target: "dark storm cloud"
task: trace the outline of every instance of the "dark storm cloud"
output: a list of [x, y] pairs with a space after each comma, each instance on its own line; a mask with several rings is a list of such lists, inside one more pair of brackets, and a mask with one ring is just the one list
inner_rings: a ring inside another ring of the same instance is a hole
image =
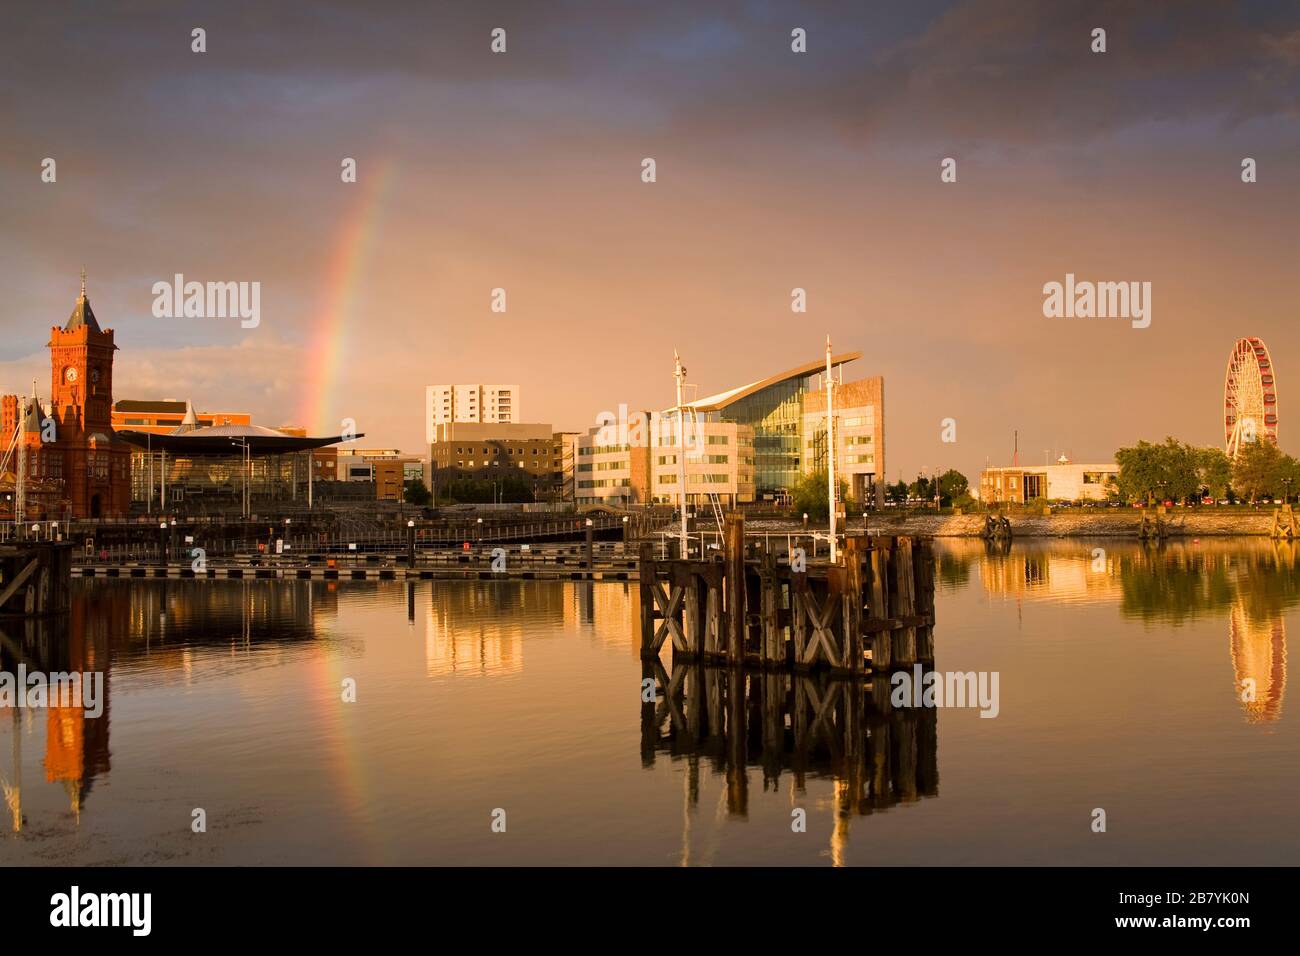
[[[483, 111], [485, 89], [508, 109], [511, 100], [538, 102], [538, 93], [578, 106], [573, 123], [616, 124], [620, 108], [703, 138], [795, 128], [805, 136], [827, 131], [854, 141], [875, 135], [1027, 143], [1036, 139], [1085, 138], [1148, 121], [1193, 121], [1213, 117], [1231, 125], [1262, 116], [1297, 117], [1300, 101], [1300, 5], [1251, 5], [1202, 0], [1055, 2], [1036, 0], [970, 0], [954, 3], [679, 3], [575, 2], [173, 4], [164, 2], [33, 4], [10, 13], [0, 68], [3, 113], [19, 130], [73, 122], [103, 135], [166, 115], [245, 113], [252, 107], [325, 120], [332, 111], [359, 122], [348, 107], [361, 106], [375, 123], [399, 117], [381, 95], [394, 84], [463, 120], [454, 104]], [[510, 55], [495, 58], [487, 52], [488, 32], [497, 25], [509, 30]], [[189, 51], [189, 29], [206, 27], [209, 52], [200, 62]], [[1090, 30], [1098, 25], [1108, 30], [1109, 52], [1100, 58], [1089, 50]], [[809, 54], [791, 54], [788, 35], [795, 25], [808, 30]]]

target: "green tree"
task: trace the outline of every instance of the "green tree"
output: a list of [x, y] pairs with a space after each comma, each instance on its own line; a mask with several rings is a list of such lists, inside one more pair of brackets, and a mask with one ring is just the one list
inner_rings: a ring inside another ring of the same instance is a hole
[[[803, 474], [795, 484], [792, 495], [796, 511], [808, 514], [811, 520], [823, 521], [829, 518], [828, 497], [828, 475], [825, 469]], [[847, 483], [840, 481], [838, 487], [838, 495], [841, 501], [847, 500]]]
[[1232, 467], [1232, 485], [1237, 492], [1252, 502], [1264, 497], [1276, 495], [1281, 496], [1288, 487], [1284, 479], [1291, 478], [1289, 488], [1295, 488], [1300, 477], [1300, 464], [1289, 456], [1285, 455], [1270, 441], [1258, 441], [1244, 444]]
[[1205, 447], [1197, 450], [1197, 467], [1199, 484], [1208, 491], [1209, 496], [1217, 500], [1223, 499], [1228, 495], [1232, 480], [1232, 462], [1224, 451], [1216, 447]]
[[[938, 477], [937, 482], [941, 505], [947, 507], [955, 503], [964, 504], [970, 500], [968, 479], [961, 473], [954, 469], [950, 469]], [[930, 492], [933, 496], [933, 487]]]
[[1202, 458], [1200, 451], [1169, 436], [1163, 444], [1155, 444], [1140, 440], [1136, 446], [1118, 449], [1115, 456], [1120, 472], [1117, 486], [1121, 496], [1130, 501], [1162, 499], [1182, 500], [1197, 494], [1201, 484], [1199, 468]]
[[410, 479], [404, 483], [404, 501], [409, 504], [423, 507], [428, 505], [431, 500], [431, 494], [420, 479]]
[[900, 503], [904, 502], [908, 496], [908, 488], [907, 483], [901, 480], [892, 485], [886, 485], [886, 493], [889, 498]]
[[934, 491], [929, 478], [925, 476], [917, 476], [919, 477], [908, 486], [908, 494], [911, 498], [926, 500], [932, 500]]

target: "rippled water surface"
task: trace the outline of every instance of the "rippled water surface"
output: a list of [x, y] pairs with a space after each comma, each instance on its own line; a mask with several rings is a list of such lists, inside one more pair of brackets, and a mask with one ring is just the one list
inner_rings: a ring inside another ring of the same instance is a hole
[[[999, 672], [999, 715], [983, 720], [973, 708], [883, 713], [829, 681], [751, 676], [740, 699], [722, 671], [664, 667], [683, 693], [643, 709], [635, 584], [566, 582], [370, 582], [77, 580], [71, 620], [54, 629], [4, 623], [3, 669], [23, 661], [108, 672], [108, 707], [97, 720], [70, 709], [0, 710], [0, 863], [785, 864], [1035, 863], [1234, 864], [1300, 862], [1300, 746], [1294, 702], [1287, 699], [1287, 636], [1295, 627], [1300, 583], [1294, 546], [1244, 540], [1171, 544], [1159, 550], [1110, 541], [1030, 542], [996, 554], [977, 542], [940, 542], [935, 642], [939, 670]], [[807, 833], [791, 832], [792, 809], [807, 810]], [[1107, 833], [1091, 832], [1093, 808], [1106, 811]], [[207, 833], [190, 830], [195, 808], [206, 811]], [[355, 680], [356, 703], [342, 701], [345, 680]], [[505, 811], [506, 833], [491, 831], [497, 809]]]

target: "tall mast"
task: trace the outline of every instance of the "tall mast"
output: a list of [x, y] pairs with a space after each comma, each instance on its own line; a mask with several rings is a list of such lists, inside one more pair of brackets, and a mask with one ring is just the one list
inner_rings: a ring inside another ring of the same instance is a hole
[[680, 502], [681, 542], [681, 559], [689, 558], [687, 505], [685, 450], [685, 424], [683, 398], [684, 380], [686, 373], [676, 349], [674, 353], [675, 361], [676, 401], [678, 425], [678, 450], [677, 455]]
[[17, 448], [14, 504], [14, 511], [15, 531], [18, 532], [23, 527], [25, 514], [26, 496], [26, 475], [27, 471], [26, 454], [25, 427], [27, 412], [27, 398], [19, 397], [18, 408]]
[[832, 359], [831, 340], [828, 334], [826, 341], [826, 358], [825, 387], [827, 403], [827, 446], [830, 558], [833, 565], [837, 560], [836, 523], [836, 492], [835, 447], [832, 388]]

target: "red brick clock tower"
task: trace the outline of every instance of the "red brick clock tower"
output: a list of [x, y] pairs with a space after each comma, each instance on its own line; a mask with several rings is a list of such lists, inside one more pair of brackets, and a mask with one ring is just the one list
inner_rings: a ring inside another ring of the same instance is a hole
[[101, 330], [86, 295], [83, 270], [81, 292], [71, 316], [63, 327], [52, 327], [50, 341], [52, 414], [56, 427], [56, 445], [47, 451], [62, 452], [65, 495], [71, 517], [90, 518], [125, 516], [130, 510], [130, 447], [116, 440], [111, 424], [113, 359], [116, 348], [113, 329]]

